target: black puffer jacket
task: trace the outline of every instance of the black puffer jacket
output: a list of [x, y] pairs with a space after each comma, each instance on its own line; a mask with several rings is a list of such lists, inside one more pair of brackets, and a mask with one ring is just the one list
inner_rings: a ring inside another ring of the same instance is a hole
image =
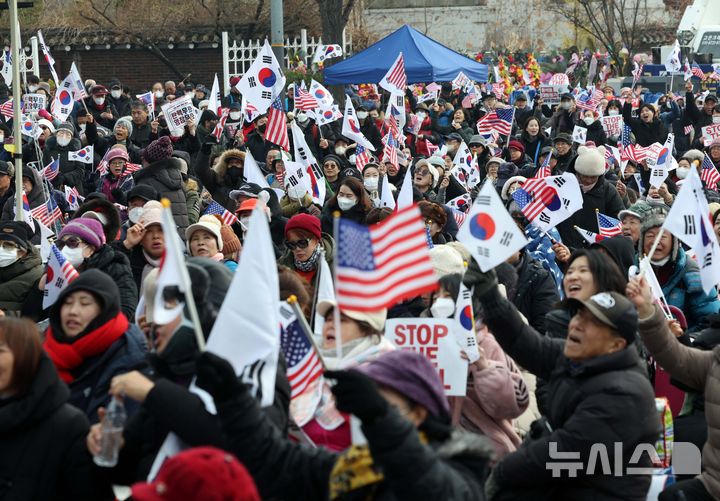
[[525, 317], [533, 328], [540, 332], [545, 332], [545, 316], [559, 300], [556, 286], [554, 280], [548, 271], [528, 254], [524, 252], [520, 262], [515, 265], [518, 275], [517, 290], [512, 302]]
[[65, 185], [71, 187], [75, 187], [81, 195], [85, 195], [84, 183], [87, 171], [91, 170], [91, 165], [80, 162], [68, 160], [68, 153], [82, 149], [82, 144], [77, 137], [73, 137], [67, 146], [62, 147], [58, 144], [55, 136], [51, 136], [45, 143], [43, 154], [43, 165], [47, 165], [54, 159], [60, 159], [60, 172], [63, 176]]
[[603, 177], [599, 177], [597, 182], [591, 190], [583, 194], [583, 205], [581, 209], [559, 224], [557, 228], [562, 238], [562, 242], [571, 249], [588, 246], [585, 241], [574, 228], [574, 226], [597, 233], [598, 229], [596, 209], [607, 216], [616, 217], [619, 212], [625, 208], [621, 198], [614, 185]]
[[85, 260], [79, 268], [79, 273], [91, 269], [97, 269], [109, 275], [117, 285], [120, 293], [120, 309], [128, 319], [134, 319], [138, 300], [138, 289], [134, 280], [132, 270], [127, 256], [113, 247], [108, 245], [103, 245], [91, 256]]
[[[548, 403], [547, 418], [550, 430], [525, 442], [522, 447], [500, 461], [494, 471], [495, 480], [505, 495], [502, 499], [603, 500], [629, 500], [644, 501], [651, 480], [649, 475], [627, 475], [625, 469], [629, 467], [649, 467], [651, 462], [645, 453], [639, 463], [630, 463], [630, 458], [638, 445], [647, 445], [652, 448], [660, 430], [652, 387], [642, 368], [636, 349], [632, 346], [615, 353], [595, 357], [583, 362], [571, 363], [563, 354], [563, 341], [542, 336], [533, 329], [523, 323], [512, 304], [500, 296], [496, 288], [480, 297], [485, 313], [484, 320], [506, 353], [532, 373], [548, 382]], [[622, 444], [622, 476], [613, 476], [610, 470], [604, 476], [599, 461], [592, 476], [586, 473], [591, 447], [603, 444], [610, 459], [614, 457], [617, 442]], [[575, 478], [568, 478], [567, 469], [561, 470], [561, 478], [554, 478], [548, 464], [553, 462], [550, 453], [551, 442], [559, 453], [579, 452], [581, 468]], [[474, 285], [471, 274], [466, 276], [466, 286]]]
[[188, 211], [181, 171], [181, 161], [176, 158], [168, 158], [153, 163], [134, 174], [135, 186], [145, 184], [154, 188], [161, 196], [170, 200], [173, 217], [179, 232], [184, 239], [185, 229], [189, 226]]
[[623, 107], [622, 113], [625, 124], [629, 125], [635, 137], [636, 143], [641, 146], [649, 146], [656, 142], [663, 144], [666, 141], [668, 133], [667, 129], [661, 121], [656, 116], [651, 123], [643, 122], [641, 119], [632, 117], [632, 104], [628, 100]]
[[133, 163], [140, 164], [141, 160], [140, 149], [129, 139], [124, 143], [119, 143], [113, 133], [104, 137], [99, 137], [97, 133], [97, 125], [93, 122], [86, 125], [86, 135], [88, 144], [94, 145], [95, 148], [94, 153], [99, 157], [103, 157], [110, 148], [117, 144], [124, 144], [131, 162]]
[[8, 313], [21, 310], [31, 291], [36, 290], [40, 279], [44, 271], [38, 249], [33, 246], [29, 251], [27, 255], [9, 266], [0, 268], [0, 301], [0, 309]]
[[[23, 176], [32, 175], [33, 181], [33, 187], [29, 193], [26, 193], [30, 209], [34, 209], [47, 201], [44, 193], [42, 181], [39, 173], [36, 169], [28, 168], [23, 168]], [[15, 198], [6, 200], [4, 207], [3, 205], [1, 221], [12, 221], [15, 216]], [[37, 242], [32, 242], [39, 244], [39, 238]], [[36, 232], [38, 228], [36, 225]]]
[[[384, 472], [385, 480], [378, 485], [357, 490], [335, 499], [389, 501], [403, 499], [411, 500], [430, 499], [480, 501], [484, 499], [482, 487], [485, 478], [489, 451], [488, 444], [478, 435], [458, 432], [443, 442], [430, 441], [430, 446], [423, 445], [414, 426], [391, 408], [384, 416], [378, 418], [371, 424], [362, 424], [362, 431], [367, 439], [374, 462]], [[233, 398], [216, 403], [223, 430], [228, 440], [228, 450], [232, 451], [250, 471], [263, 497], [298, 500], [329, 500], [329, 482], [330, 474], [338, 458], [337, 454], [322, 448], [313, 449], [290, 442], [272, 426], [248, 391], [244, 390]]]
[[90, 423], [81, 411], [67, 403], [69, 391], [66, 385], [61, 382], [53, 365], [46, 355], [42, 355], [38, 368], [28, 392], [18, 398], [0, 399], [0, 498], [4, 501], [45, 501], [96, 500], [100, 498], [95, 487], [93, 462], [84, 444]]

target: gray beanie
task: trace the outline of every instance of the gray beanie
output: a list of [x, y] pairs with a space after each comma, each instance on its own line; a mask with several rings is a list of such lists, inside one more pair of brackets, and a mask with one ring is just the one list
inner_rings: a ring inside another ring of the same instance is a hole
[[120, 125], [124, 126], [127, 129], [128, 133], [128, 137], [132, 135], [133, 131], [133, 127], [131, 119], [127, 117], [120, 117], [116, 122], [113, 128], [113, 133], [115, 132], [117, 127]]

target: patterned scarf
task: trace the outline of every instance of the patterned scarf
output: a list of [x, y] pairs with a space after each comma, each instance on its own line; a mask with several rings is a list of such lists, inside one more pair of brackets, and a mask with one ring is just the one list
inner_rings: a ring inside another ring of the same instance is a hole
[[[331, 500], [337, 499], [347, 493], [371, 486], [375, 489], [384, 479], [384, 475], [375, 467], [368, 445], [353, 445], [340, 455], [334, 465], [329, 482]], [[419, 432], [420, 441], [424, 444], [428, 443], [427, 437], [423, 432]]]
[[306, 261], [298, 261], [296, 258], [294, 261], [295, 267], [299, 270], [303, 272], [308, 272], [313, 271], [317, 269], [317, 262], [321, 255], [322, 250], [322, 246], [318, 244], [312, 254]]

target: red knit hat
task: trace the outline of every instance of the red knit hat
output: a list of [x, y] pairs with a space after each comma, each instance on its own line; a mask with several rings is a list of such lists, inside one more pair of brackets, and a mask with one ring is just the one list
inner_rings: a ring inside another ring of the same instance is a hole
[[188, 501], [261, 501], [254, 482], [247, 470], [235, 457], [224, 451], [211, 447], [198, 447], [181, 452], [168, 460], [161, 468], [155, 480], [151, 483], [135, 483], [132, 488], [132, 499], [139, 501], [173, 501], [182, 499]]
[[525, 152], [525, 148], [522, 142], [521, 142], [517, 140], [511, 140], [508, 145], [508, 149], [515, 149], [522, 152], [523, 153]]
[[287, 239], [288, 233], [292, 230], [303, 230], [313, 235], [319, 240], [321, 239], [321, 229], [320, 220], [316, 217], [309, 214], [302, 213], [292, 216], [285, 225], [285, 236]]

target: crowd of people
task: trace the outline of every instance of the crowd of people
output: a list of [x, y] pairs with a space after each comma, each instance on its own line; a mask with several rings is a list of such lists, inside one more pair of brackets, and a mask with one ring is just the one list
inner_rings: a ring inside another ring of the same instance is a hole
[[[21, 175], [6, 151], [0, 165], [0, 480], [0, 500], [113, 500], [112, 486], [132, 486], [132, 499], [256, 499], [645, 500], [653, 477], [648, 473], [612, 475], [585, 471], [556, 476], [548, 465], [570, 456], [584, 465], [595, 460], [598, 443], [623, 467], [652, 467], [651, 456], [634, 457], [637, 446], [655, 447], [663, 432], [656, 396], [673, 403], [674, 441], [694, 443], [702, 452], [702, 472], [695, 476], [670, 475], [659, 500], [720, 499], [717, 395], [720, 302], [717, 289], [706, 292], [692, 251], [662, 227], [688, 172], [708, 163], [720, 170], [720, 139], [705, 141], [702, 128], [720, 119], [718, 99], [685, 83], [685, 95], [664, 94], [651, 103], [647, 89], [599, 87], [604, 96], [593, 110], [584, 109], [570, 91], [550, 106], [531, 88], [503, 96], [478, 91], [474, 100], [448, 82], [442, 82], [436, 99], [423, 102], [408, 88], [398, 150], [391, 156], [384, 138], [395, 124], [384, 112], [389, 95], [348, 85], [344, 98], [354, 101], [360, 132], [376, 149], [358, 168], [362, 149], [342, 132], [341, 120], [318, 126], [312, 113], [295, 107], [292, 88], [284, 98], [287, 124], [298, 126], [319, 167], [326, 195], [323, 201], [287, 182], [286, 164], [294, 155], [268, 140], [268, 115], [247, 118], [235, 76], [221, 106], [228, 110], [221, 134], [212, 134], [221, 118], [210, 106], [207, 86], [156, 82], [147, 89], [128, 89], [118, 80], [85, 83], [88, 98], [76, 104], [68, 120], [60, 123], [50, 110], [55, 88], [29, 75], [24, 92], [46, 94], [48, 106], [35, 114], [39, 138], [24, 137]], [[224, 358], [201, 350], [188, 308], [161, 323], [153, 306], [162, 259], [169, 240], [181, 237], [203, 337], [208, 338], [241, 260], [252, 214], [258, 209], [267, 216], [278, 271], [280, 300], [295, 296], [310, 325], [324, 318], [317, 349], [326, 372], [303, 393], [293, 396], [281, 354], [271, 406], [263, 406]], [[337, 302], [317, 299], [323, 260], [335, 270], [334, 214], [371, 228], [393, 215], [385, 200], [397, 198], [407, 178], [427, 232], [430, 259], [438, 281], [437, 290], [378, 311], [338, 310]], [[471, 290], [479, 358], [468, 364], [466, 396], [448, 397], [435, 367], [421, 354], [399, 349], [383, 334], [387, 319], [402, 317], [454, 318], [462, 286]], [[484, 273], [456, 236], [483, 183], [491, 183], [530, 243], [494, 269]], [[532, 225], [512, 195], [540, 170], [577, 176], [583, 207], [547, 233]], [[53, 199], [62, 212], [50, 239], [78, 274], [49, 307], [44, 306], [46, 284], [54, 279], [40, 252], [49, 243], [37, 221], [31, 226], [15, 214], [17, 175], [31, 211]], [[677, 166], [659, 188], [650, 185], [652, 158], [629, 159], [623, 170], [604, 150], [623, 141], [603, 129], [602, 116], [620, 116], [630, 129], [630, 141], [641, 148], [664, 142], [673, 131]], [[102, 452], [103, 426], [112, 399], [122, 401], [128, 414], [115, 467], [99, 467], [92, 459]], [[179, 133], [171, 133], [160, 106], [188, 94], [201, 113]], [[651, 267], [675, 318], [668, 320], [654, 300], [649, 279], [627, 272], [648, 253]], [[477, 125], [488, 113], [514, 106], [511, 134], [479, 135]], [[174, 433], [188, 449], [165, 462], [154, 479], [147, 478], [168, 434]], [[575, 228], [599, 233], [598, 212], [621, 221], [621, 234], [588, 243]], [[455, 156], [464, 143], [470, 148], [480, 182], [472, 185], [456, 173]], [[717, 184], [704, 183], [716, 234], [720, 236], [720, 195]], [[251, 156], [265, 179], [263, 185], [247, 180], [245, 168]], [[165, 234], [162, 199], [168, 200], [177, 235]], [[217, 412], [212, 414], [191, 387], [192, 382], [212, 396]], [[367, 445], [354, 443], [353, 419], [358, 418]], [[93, 145], [93, 162], [82, 162], [73, 153]], [[154, 113], [134, 95], [151, 90]], [[576, 125], [588, 130], [584, 145], [572, 138]], [[59, 160], [59, 172], [51, 179], [44, 167]], [[13, 121], [4, 117], [0, 130], [9, 138]], [[9, 89], [0, 83], [0, 105]], [[209, 209], [219, 206], [236, 219]]]

